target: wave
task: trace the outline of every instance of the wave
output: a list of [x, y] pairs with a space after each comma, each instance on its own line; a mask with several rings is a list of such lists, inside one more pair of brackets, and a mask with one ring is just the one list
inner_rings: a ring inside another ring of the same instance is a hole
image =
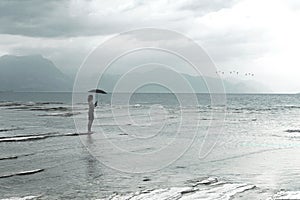
[[[142, 200], [147, 200], [158, 199], [167, 200], [176, 199], [180, 200], [203, 199], [215, 199], [230, 200], [236, 195], [255, 188], [256, 186], [251, 184], [239, 183], [230, 183], [220, 182], [215, 178], [211, 178], [205, 179], [197, 182], [194, 186], [178, 187], [174, 187], [162, 189], [160, 188], [158, 189], [146, 190], [130, 193], [125, 194], [121, 194], [115, 193], [107, 198], [105, 199], [114, 200], [125, 200], [129, 199]], [[201, 185], [209, 185], [209, 187], [201, 187]]]
[[65, 113], [56, 113], [42, 114], [37, 115], [40, 116], [52, 116], [65, 117], [69, 117], [80, 114], [82, 113], [78, 112], [67, 112]]
[[51, 108], [43, 107], [37, 107], [35, 108], [31, 108], [28, 110], [35, 111], [67, 111], [71, 110], [70, 108], [66, 107], [49, 107]]
[[136, 105], [132, 105], [132, 107], [137, 108], [141, 107], [141, 104], [134, 104]]
[[271, 197], [266, 200], [295, 200], [300, 199], [300, 191], [281, 191], [277, 193], [272, 197]]
[[19, 157], [23, 157], [33, 155], [33, 153], [29, 154], [17, 155], [8, 156], [4, 157], [0, 157], [0, 160], [5, 160], [18, 159]]
[[72, 136], [89, 135], [89, 133], [67, 133], [61, 134], [57, 132], [52, 132], [54, 133], [48, 133], [32, 135], [21, 135], [0, 137], [0, 143], [3, 142], [23, 142], [28, 141], [39, 140], [48, 138], [53, 137], [59, 137]]
[[[282, 135], [276, 134], [272, 134], [273, 137], [281, 138], [285, 138], [291, 140], [296, 140], [300, 139], [300, 134], [298, 133], [290, 133], [287, 135]], [[282, 143], [282, 147], [283, 146], [289, 145], [287, 144], [283, 145]], [[293, 145], [292, 143], [288, 144], [292, 146]]]
[[32, 200], [40, 198], [42, 196], [26, 196], [22, 197], [14, 197], [3, 199], [0, 200]]
[[5, 107], [20, 106], [38, 106], [56, 104], [65, 104], [62, 102], [0, 102], [0, 107]]
[[72, 109], [68, 107], [48, 107], [32, 106], [12, 106], [14, 107], [9, 107], [6, 109], [15, 110], [21, 110], [38, 111], [71, 111]]
[[284, 132], [293, 133], [300, 133], [300, 129], [289, 129]]
[[14, 128], [8, 128], [0, 129], [0, 132], [5, 132], [17, 130], [24, 130], [24, 128], [16, 127], [12, 127]]
[[294, 105], [287, 105], [282, 107], [285, 107], [283, 108], [292, 109], [300, 109], [300, 106]]
[[62, 102], [36, 102], [35, 105], [44, 105], [57, 104], [65, 104]]
[[283, 131], [287, 134], [279, 134], [281, 135], [277, 134], [273, 134], [272, 136], [276, 137], [280, 137], [292, 139], [296, 139], [300, 138], [300, 130], [298, 129], [290, 129]]
[[27, 137], [42, 136], [46, 136], [54, 134], [58, 134], [58, 132], [50, 132], [48, 133], [33, 134], [20, 135], [6, 136], [1, 136], [0, 139], [17, 138], [22, 137]]
[[37, 140], [44, 139], [48, 137], [51, 137], [49, 136], [26, 136], [22, 137], [12, 137], [0, 139], [0, 143], [3, 142], [15, 142], [28, 141]]
[[0, 160], [4, 160], [17, 159], [19, 157], [17, 156], [7, 156], [9, 157], [4, 157], [0, 158]]
[[279, 110], [279, 108], [261, 108], [251, 107], [247, 107], [233, 108], [227, 107], [227, 110], [231, 110], [240, 113], [237, 111], [252, 111], [257, 112], [262, 111], [266, 111]]
[[4, 102], [0, 103], [0, 107], [7, 107], [16, 106], [20, 106], [25, 105], [21, 103], [11, 102], [5, 102], [3, 103]]
[[215, 177], [208, 177], [208, 178], [201, 180], [196, 180], [198, 179], [194, 180], [191, 180], [188, 182], [192, 183], [193, 186], [201, 185], [201, 184], [205, 185], [209, 185], [215, 183], [219, 182], [217, 181], [219, 180]]
[[234, 112], [235, 114], [235, 112], [240, 113], [242, 111], [246, 111], [259, 112], [276, 111], [289, 110], [296, 109], [300, 109], [300, 106], [296, 105], [282, 105], [284, 106], [280, 106], [264, 107], [259, 108], [255, 107], [227, 107], [227, 110], [230, 110]]
[[6, 178], [16, 176], [21, 176], [35, 174], [41, 172], [45, 171], [43, 170], [45, 169], [33, 169], [35, 170], [24, 171], [13, 173], [8, 174], [0, 175], [0, 178]]
[[[40, 111], [68, 111], [73, 110], [69, 107], [63, 106], [58, 106], [64, 103], [60, 102], [24, 102], [26, 103], [18, 102], [6, 102], [4, 103], [0, 103], [0, 107], [5, 107], [6, 109], [15, 110], [21, 110]], [[53, 107], [50, 107], [46, 105], [53, 105]]]

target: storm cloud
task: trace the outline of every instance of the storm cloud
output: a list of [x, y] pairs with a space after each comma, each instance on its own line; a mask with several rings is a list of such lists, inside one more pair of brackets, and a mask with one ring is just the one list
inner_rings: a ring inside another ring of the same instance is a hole
[[224, 0], [186, 1], [174, 1], [173, 5], [165, 1], [117, 1], [62, 0], [52, 0], [48, 1], [30, 0], [23, 1], [15, 0], [4, 0], [0, 2], [0, 33], [5, 34], [19, 35], [37, 37], [70, 37], [79, 36], [102, 35], [110, 34], [126, 30], [143, 26], [163, 26], [181, 21], [182, 19], [191, 17], [195, 15], [203, 15], [210, 12], [219, 10], [233, 5], [233, 0], [228, 1]]
[[[41, 54], [45, 57], [50, 59], [61, 69], [65, 72], [74, 75], [86, 56], [96, 47], [109, 38], [121, 32], [146, 27], [153, 27], [174, 30], [187, 36], [203, 47], [211, 57], [219, 69], [224, 71], [239, 70], [243, 72], [251, 72], [256, 74], [255, 79], [269, 85], [275, 91], [295, 91], [300, 85], [298, 79], [295, 75], [298, 70], [299, 61], [295, 52], [299, 52], [299, 39], [300, 31], [298, 20], [300, 16], [300, 3], [296, 0], [289, 0], [285, 1], [277, 0], [179, 0], [175, 1], [161, 0], [146, 1], [140, 0], [114, 0], [110, 1], [98, 0], [52, 0], [48, 1], [30, 0], [23, 1], [17, 0], [1, 0], [0, 5], [0, 55], [9, 54], [25, 55], [32, 54]], [[282, 84], [277, 84], [280, 79]], [[294, 84], [294, 88], [289, 87]]]

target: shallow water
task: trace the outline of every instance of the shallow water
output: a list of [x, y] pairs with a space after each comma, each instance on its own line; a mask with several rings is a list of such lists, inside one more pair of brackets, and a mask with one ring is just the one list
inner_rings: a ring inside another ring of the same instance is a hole
[[[63, 198], [82, 199], [129, 199], [179, 199], [287, 199], [291, 195], [299, 197], [300, 185], [300, 157], [300, 95], [227, 95], [227, 105], [211, 106], [209, 95], [198, 94], [199, 105], [179, 104], [174, 95], [162, 94], [137, 94], [132, 97], [129, 105], [123, 104], [121, 94], [116, 104], [110, 105], [110, 95], [98, 96], [99, 106], [96, 110], [96, 118], [93, 128], [95, 133], [91, 135], [77, 135], [85, 132], [87, 116], [86, 93], [72, 106], [71, 93], [0, 93], [0, 182], [0, 199], [17, 197], [27, 199], [59, 199]], [[174, 142], [178, 142], [178, 148], [168, 154], [159, 154], [151, 160], [146, 160], [146, 155], [152, 155]], [[215, 121], [222, 128], [220, 133], [213, 128], [205, 140], [204, 151], [200, 152], [207, 130]], [[145, 161], [128, 157], [128, 153], [145, 155]], [[163, 165], [164, 160], [171, 158], [174, 154], [178, 154], [174, 162]], [[181, 156], [181, 146], [192, 143]], [[109, 144], [111, 143], [124, 150], [123, 153]], [[124, 171], [134, 169], [139, 173], [129, 173]], [[139, 168], [142, 161], [146, 163], [146, 168]], [[225, 113], [225, 122], [221, 123], [223, 110]], [[198, 157], [208, 153], [204, 159]], [[214, 144], [211, 152], [207, 150]], [[130, 119], [126, 110], [130, 110]], [[78, 129], [74, 127], [74, 118]], [[189, 99], [188, 93], [184, 95]]]

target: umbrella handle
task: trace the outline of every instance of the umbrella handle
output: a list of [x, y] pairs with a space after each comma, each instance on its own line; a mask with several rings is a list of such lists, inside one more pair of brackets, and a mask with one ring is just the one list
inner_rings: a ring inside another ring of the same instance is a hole
[[95, 96], [95, 102], [99, 101], [98, 100], [98, 93], [96, 93]]

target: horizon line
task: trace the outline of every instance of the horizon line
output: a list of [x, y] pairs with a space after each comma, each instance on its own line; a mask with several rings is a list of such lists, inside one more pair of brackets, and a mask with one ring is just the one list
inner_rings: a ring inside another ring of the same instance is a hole
[[[166, 92], [136, 92], [131, 94], [218, 94], [239, 95], [237, 94], [244, 95], [283, 95], [287, 94], [294, 95], [299, 95], [300, 93], [298, 92], [285, 92], [287, 93], [281, 92], [245, 92], [243, 93], [235, 92], [216, 93], [202, 92], [197, 92], [193, 93], [187, 92], [180, 92], [176, 93]], [[87, 91], [74, 92], [72, 91], [0, 91], [0, 93], [90, 93]], [[116, 94], [129, 94], [131, 93], [129, 92], [114, 92]], [[106, 93], [109, 94], [113, 94], [113, 92], [108, 92]]]

